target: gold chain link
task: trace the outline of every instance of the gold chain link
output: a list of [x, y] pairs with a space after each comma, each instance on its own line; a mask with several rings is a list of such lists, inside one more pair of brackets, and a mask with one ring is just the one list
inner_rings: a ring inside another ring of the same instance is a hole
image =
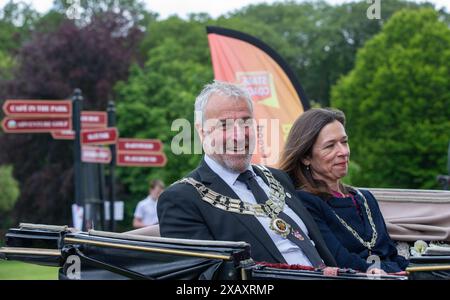
[[337, 214], [333, 209], [333, 211], [335, 215], [341, 223], [357, 240], [367, 248], [370, 250], [375, 246], [377, 239], [378, 235], [376, 229], [372, 216], [368, 203], [368, 202], [364, 195], [359, 191], [355, 189], [357, 193], [363, 200], [364, 205], [365, 209], [372, 231], [372, 236], [370, 242], [364, 241], [359, 234], [338, 215]]

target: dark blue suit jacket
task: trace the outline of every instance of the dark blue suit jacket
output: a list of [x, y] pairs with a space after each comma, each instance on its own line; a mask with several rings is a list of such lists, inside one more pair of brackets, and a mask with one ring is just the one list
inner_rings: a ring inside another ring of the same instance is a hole
[[[298, 198], [302, 200], [318, 225], [321, 232], [329, 249], [336, 260], [339, 267], [346, 268], [350, 268], [362, 271], [366, 271], [374, 262], [367, 263], [366, 260], [369, 255], [368, 249], [363, 246], [341, 223], [334, 213], [338, 214], [349, 226], [356, 230], [364, 241], [370, 241], [372, 236], [372, 230], [364, 206], [363, 201], [358, 195], [354, 196], [361, 209], [360, 215], [353, 202], [351, 197], [345, 198], [332, 198], [325, 200], [313, 194], [303, 191], [297, 191]], [[385, 223], [377, 202], [373, 195], [369, 191], [361, 190], [367, 200], [378, 235], [376, 243], [372, 251], [372, 255], [376, 255], [380, 257], [381, 261], [380, 267], [388, 273], [398, 272], [404, 270], [408, 264], [407, 260], [398, 254], [394, 243], [389, 236]]]

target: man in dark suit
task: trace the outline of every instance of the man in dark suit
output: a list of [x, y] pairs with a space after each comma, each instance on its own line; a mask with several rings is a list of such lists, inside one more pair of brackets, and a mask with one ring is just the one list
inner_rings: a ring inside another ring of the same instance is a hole
[[336, 262], [327, 248], [318, 228], [311, 216], [296, 196], [295, 189], [287, 174], [278, 170], [250, 164], [254, 143], [253, 103], [247, 91], [235, 85], [216, 81], [206, 86], [196, 100], [195, 106], [196, 114], [196, 127], [201, 139], [205, 155], [198, 168], [193, 171], [183, 179], [170, 186], [160, 197], [157, 208], [160, 225], [161, 236], [166, 237], [192, 239], [236, 241], [245, 241], [251, 245], [252, 258], [257, 261], [296, 264], [318, 267], [335, 266]]

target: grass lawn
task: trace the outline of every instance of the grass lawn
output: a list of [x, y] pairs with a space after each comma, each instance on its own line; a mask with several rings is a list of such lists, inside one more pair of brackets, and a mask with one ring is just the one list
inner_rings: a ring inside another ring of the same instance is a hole
[[50, 267], [40, 266], [29, 264], [13, 261], [8, 261], [0, 260], [0, 280], [57, 280], [58, 268], [54, 267]]

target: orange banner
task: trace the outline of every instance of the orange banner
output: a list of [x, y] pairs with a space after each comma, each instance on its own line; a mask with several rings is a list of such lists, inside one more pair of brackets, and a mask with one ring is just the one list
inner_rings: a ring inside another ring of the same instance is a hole
[[216, 27], [207, 27], [208, 36], [215, 78], [217, 80], [241, 84], [246, 87], [253, 99], [255, 118], [257, 125], [257, 137], [255, 154], [252, 162], [272, 166], [276, 165], [290, 129], [295, 119], [310, 107], [296, 76], [281, 57], [276, 52], [263, 42], [249, 35], [237, 31]]

